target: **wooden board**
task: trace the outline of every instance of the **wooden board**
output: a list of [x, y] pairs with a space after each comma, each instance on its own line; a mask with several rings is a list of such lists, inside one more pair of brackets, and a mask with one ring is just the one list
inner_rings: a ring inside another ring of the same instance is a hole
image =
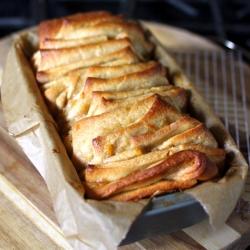
[[[11, 136], [7, 132], [0, 100], [0, 249], [71, 249], [60, 229], [53, 208], [49, 192], [44, 181], [38, 172], [27, 158]], [[207, 220], [199, 224], [180, 231], [147, 239], [126, 246], [118, 247], [122, 250], [137, 249], [244, 249], [249, 244], [250, 230], [250, 215], [248, 212], [248, 202], [241, 201], [238, 213], [236, 208], [224, 226], [216, 231], [210, 228]], [[187, 46], [186, 40], [191, 47], [197, 46], [211, 50], [217, 50], [217, 47], [205, 40], [191, 33], [171, 27], [159, 24], [152, 24], [150, 25], [164, 45], [171, 46], [173, 43], [178, 48]], [[2, 56], [0, 63], [0, 73], [1, 75], [7, 52], [12, 42], [13, 36], [8, 36], [0, 42], [0, 52]]]

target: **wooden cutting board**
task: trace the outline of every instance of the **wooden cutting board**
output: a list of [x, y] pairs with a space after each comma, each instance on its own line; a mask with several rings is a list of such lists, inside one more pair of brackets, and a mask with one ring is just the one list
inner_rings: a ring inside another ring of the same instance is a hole
[[[39, 173], [24, 154], [13, 138], [7, 132], [0, 99], [0, 249], [71, 249], [60, 229], [54, 212], [53, 207], [49, 193], [45, 183]], [[218, 231], [213, 231], [209, 226], [208, 220], [188, 228], [169, 234], [150, 238], [126, 246], [118, 247], [122, 250], [137, 249], [245, 249], [250, 243], [250, 215], [248, 212], [248, 202], [241, 201], [240, 206], [240, 212], [234, 211], [226, 223]], [[194, 47], [205, 48], [209, 50], [218, 50], [217, 46], [195, 35], [185, 31], [164, 25], [158, 24], [149, 24], [155, 34], [162, 43], [167, 46], [175, 46], [179, 48]], [[14, 34], [5, 38], [0, 41], [0, 76], [3, 68], [8, 50], [11, 45]]]

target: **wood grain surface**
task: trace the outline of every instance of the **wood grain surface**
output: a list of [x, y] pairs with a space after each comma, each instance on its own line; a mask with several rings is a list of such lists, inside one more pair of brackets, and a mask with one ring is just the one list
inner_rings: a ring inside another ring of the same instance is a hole
[[[63, 235], [58, 224], [49, 193], [44, 180], [7, 131], [0, 99], [0, 249], [71, 249]], [[177, 250], [181, 249], [198, 250], [209, 249], [213, 250], [220, 249], [245, 249], [250, 243], [250, 214], [248, 213], [249, 205], [247, 201], [242, 200], [225, 224], [215, 232], [206, 220], [201, 223], [185, 229], [165, 235], [150, 238], [128, 245], [117, 248], [121, 250], [150, 249], [154, 250], [165, 249]], [[189, 39], [190, 46], [197, 45], [210, 49], [217, 49], [215, 46], [194, 35], [177, 29], [162, 25], [152, 24], [152, 26], [164, 44], [164, 39], [172, 35], [172, 39], [183, 41], [183, 39], [176, 39], [181, 36]], [[12, 41], [12, 35], [3, 39], [0, 43], [0, 49], [1, 55], [6, 56], [9, 47]], [[5, 60], [2, 56], [0, 63], [1, 74]], [[174, 44], [178, 47], [178, 42]], [[180, 43], [179, 46], [185, 46]]]

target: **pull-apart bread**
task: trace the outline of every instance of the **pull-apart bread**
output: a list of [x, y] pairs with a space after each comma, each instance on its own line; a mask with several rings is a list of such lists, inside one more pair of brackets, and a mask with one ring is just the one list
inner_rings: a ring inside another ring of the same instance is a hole
[[120, 201], [136, 200], [191, 187], [201, 182], [217, 177], [223, 171], [225, 158], [225, 150], [219, 147], [214, 137], [204, 123], [189, 115], [189, 93], [186, 89], [174, 85], [167, 65], [163, 65], [154, 58], [154, 44], [147, 39], [146, 33], [140, 24], [126, 19], [120, 15], [113, 15], [105, 10], [95, 12], [83, 13], [42, 22], [39, 27], [39, 49], [33, 56], [31, 60], [38, 84], [50, 111], [58, 125], [59, 132], [69, 155], [84, 185], [86, 198], [95, 199], [110, 199]]

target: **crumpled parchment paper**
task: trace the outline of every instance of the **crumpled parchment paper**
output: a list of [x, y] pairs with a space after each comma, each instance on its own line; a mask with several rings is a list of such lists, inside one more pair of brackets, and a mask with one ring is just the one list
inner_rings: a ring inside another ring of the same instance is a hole
[[[3, 81], [1, 90], [3, 109], [9, 132], [13, 136], [45, 180], [51, 195], [55, 212], [62, 230], [71, 245], [75, 249], [115, 249], [126, 235], [131, 225], [149, 201], [148, 199], [137, 202], [121, 202], [86, 200], [83, 198], [84, 190], [77, 174], [68, 156], [56, 129], [56, 125], [47, 108], [41, 95], [28, 59], [36, 49], [38, 40], [36, 32], [32, 31], [20, 35], [14, 42], [9, 53], [3, 75]], [[227, 173], [221, 180], [207, 182], [186, 191], [195, 197], [202, 205], [208, 214], [211, 225], [217, 227], [224, 223], [234, 208], [243, 190], [248, 168], [247, 164], [235, 144], [225, 130], [221, 122], [215, 116], [212, 111], [175, 63], [172, 58], [168, 56], [162, 47], [157, 45], [156, 55], [162, 63], [170, 65], [171, 75], [177, 73], [176, 84], [184, 86], [191, 92], [192, 115], [199, 117], [211, 130], [221, 146], [224, 146], [227, 152]]]

